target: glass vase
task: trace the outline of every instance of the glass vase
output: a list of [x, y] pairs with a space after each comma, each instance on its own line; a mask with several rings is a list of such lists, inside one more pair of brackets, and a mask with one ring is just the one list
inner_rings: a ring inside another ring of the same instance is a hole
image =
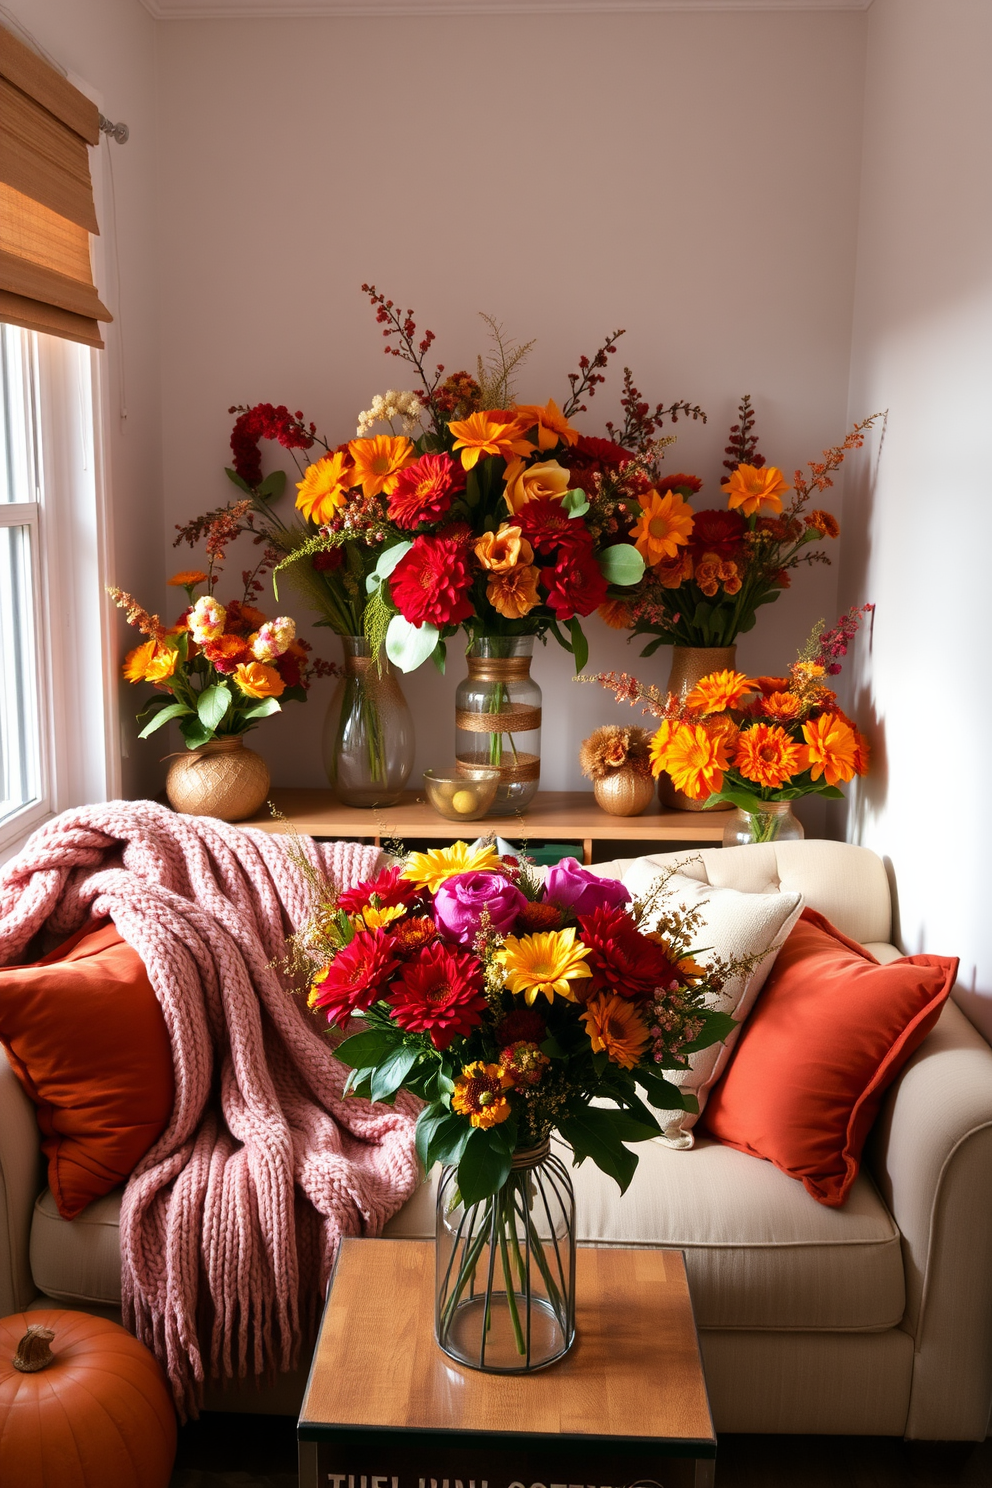
[[482, 766], [499, 769], [500, 778], [495, 798], [487, 816], [507, 815], [525, 808], [539, 789], [542, 691], [529, 674], [534, 642], [533, 636], [479, 638], [467, 651], [468, 676], [459, 684], [456, 694], [456, 764], [468, 771]]
[[415, 745], [412, 716], [394, 671], [384, 653], [373, 661], [368, 641], [363, 636], [341, 636], [345, 668], [330, 703], [324, 724], [323, 745], [324, 766], [331, 785], [341, 803], [362, 808], [384, 807], [398, 803], [413, 768]]
[[456, 1168], [444, 1167], [437, 1193], [435, 1337], [442, 1350], [463, 1365], [491, 1373], [528, 1373], [562, 1358], [574, 1341], [575, 1206], [568, 1171], [546, 1141], [540, 1146], [514, 1153], [512, 1172], [494, 1196], [466, 1206], [458, 1190]]
[[726, 822], [722, 845], [726, 847], [778, 841], [799, 840], [804, 838], [804, 828], [794, 814], [791, 801], [769, 801], [760, 803], [758, 812], [752, 814], [736, 808]]

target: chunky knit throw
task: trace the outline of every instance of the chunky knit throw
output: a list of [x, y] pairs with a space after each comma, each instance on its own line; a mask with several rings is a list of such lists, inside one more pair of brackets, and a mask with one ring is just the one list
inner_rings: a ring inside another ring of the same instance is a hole
[[181, 1417], [198, 1413], [205, 1378], [270, 1375], [298, 1364], [301, 1339], [312, 1334], [340, 1236], [376, 1233], [413, 1191], [419, 1179], [413, 1144], [415, 1102], [402, 1094], [392, 1108], [341, 1095], [346, 1073], [272, 963], [285, 953], [285, 937], [303, 921], [310, 907], [308, 885], [293, 856], [303, 855], [341, 888], [371, 876], [379, 850], [347, 843], [320, 844], [227, 825], [213, 819], [179, 815], [156, 803], [117, 801], [65, 813], [35, 832], [20, 856], [0, 870], [0, 966], [20, 959], [35, 934], [66, 938], [91, 917], [110, 916], [124, 939], [140, 954], [162, 1008], [172, 1045], [176, 1091], [173, 1120], [130, 1177], [120, 1211], [124, 1323], [156, 1353], [169, 1375]]

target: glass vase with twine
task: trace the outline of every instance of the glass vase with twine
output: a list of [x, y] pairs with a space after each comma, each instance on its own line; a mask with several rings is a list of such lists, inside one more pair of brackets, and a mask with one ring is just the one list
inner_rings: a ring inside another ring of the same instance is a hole
[[500, 777], [494, 802], [487, 815], [507, 815], [525, 808], [537, 793], [540, 775], [540, 734], [542, 718], [542, 693], [530, 674], [534, 636], [481, 636], [467, 650], [468, 675], [456, 688], [456, 766], [468, 771], [482, 767], [497, 768]]
[[400, 800], [413, 767], [415, 750], [413, 722], [408, 703], [384, 651], [374, 660], [369, 642], [364, 636], [342, 635], [344, 670], [328, 708], [324, 726], [323, 747], [325, 771], [338, 799], [344, 804], [365, 809], [395, 805]]
[[791, 801], [757, 801], [755, 811], [747, 811], [735, 807], [724, 828], [722, 843], [724, 847], [792, 840], [803, 840], [804, 828], [794, 813]]

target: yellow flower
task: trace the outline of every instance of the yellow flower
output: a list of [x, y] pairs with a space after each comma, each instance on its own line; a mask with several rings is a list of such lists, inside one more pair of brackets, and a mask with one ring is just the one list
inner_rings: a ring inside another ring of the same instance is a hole
[[200, 570], [179, 571], [167, 580], [168, 585], [174, 587], [192, 587], [207, 580], [207, 574]]
[[487, 455], [500, 455], [507, 460], [512, 453], [531, 454], [531, 445], [521, 437], [521, 429], [514, 415], [500, 410], [488, 410], [474, 413], [464, 420], [450, 422], [448, 428], [455, 436], [454, 451], [460, 451], [463, 468], [467, 470], [474, 468], [480, 458]]
[[407, 912], [407, 905], [386, 905], [379, 908], [368, 904], [361, 912], [350, 916], [351, 922], [357, 930], [367, 929], [372, 930], [385, 927], [394, 921], [403, 917]]
[[505, 484], [504, 497], [511, 514], [517, 515], [528, 502], [538, 499], [561, 499], [569, 488], [571, 473], [553, 460], [541, 462], [526, 466], [521, 458], [516, 458], [508, 463], [504, 476]]
[[729, 509], [739, 509], [744, 517], [748, 517], [763, 509], [772, 513], [782, 511], [781, 497], [791, 489], [778, 467], [758, 468], [742, 463], [732, 473], [728, 481], [723, 483], [721, 488], [727, 496]]
[[628, 1001], [614, 993], [599, 993], [588, 1002], [581, 1016], [594, 1053], [605, 1051], [610, 1061], [628, 1069], [634, 1068], [639, 1062], [649, 1039], [648, 1029], [636, 1008]]
[[251, 698], [262, 699], [280, 696], [286, 685], [275, 668], [256, 661], [239, 664], [232, 674], [233, 680], [242, 693]]
[[724, 670], [707, 674], [685, 698], [686, 706], [703, 714], [718, 713], [738, 705], [746, 694], [754, 690], [754, 684], [746, 675], [732, 670]]
[[517, 418], [522, 429], [530, 431], [535, 425], [537, 429], [537, 448], [541, 451], [547, 451], [562, 442], [573, 447], [578, 441], [579, 433], [570, 425], [554, 400], [550, 399], [546, 406], [536, 405], [515, 405], [512, 411]]
[[402, 876], [435, 893], [442, 883], [452, 876], [469, 872], [497, 870], [500, 858], [492, 845], [476, 848], [463, 841], [457, 841], [447, 848], [433, 849], [423, 853], [415, 852], [409, 855]]
[[486, 598], [499, 615], [510, 619], [521, 619], [539, 603], [538, 581], [539, 571], [536, 566], [521, 564], [509, 571], [493, 573], [487, 584]]
[[533, 563], [533, 550], [530, 543], [523, 538], [520, 527], [503, 522], [496, 533], [489, 532], [483, 533], [474, 545], [474, 553], [484, 570], [504, 574], [519, 564], [529, 565]]
[[649, 566], [666, 559], [671, 560], [677, 556], [678, 547], [687, 544], [692, 533], [694, 521], [692, 509], [677, 492], [668, 491], [663, 496], [653, 489], [641, 501], [641, 515], [631, 534], [635, 546]]
[[463, 1067], [461, 1075], [457, 1077], [451, 1099], [452, 1107], [457, 1113], [468, 1116], [472, 1126], [485, 1129], [504, 1122], [511, 1113], [511, 1106], [504, 1092], [513, 1085], [512, 1079], [499, 1065], [477, 1061]]
[[175, 648], [170, 646], [159, 646], [145, 669], [144, 680], [154, 683], [162, 682], [172, 677], [175, 672], [178, 660], [178, 654]]
[[412, 442], [404, 436], [376, 435], [350, 441], [348, 449], [354, 463], [354, 484], [361, 484], [366, 497], [382, 494], [391, 495], [395, 489], [401, 472], [417, 458]]
[[570, 1001], [576, 1001], [570, 981], [590, 977], [592, 973], [584, 961], [590, 949], [580, 942], [576, 944], [576, 931], [571, 927], [560, 931], [540, 932], [521, 937], [507, 936], [503, 948], [496, 953], [496, 958], [503, 966], [506, 973], [506, 984], [513, 993], [522, 993], [529, 1004], [533, 1004], [539, 994], [552, 1002], [556, 994]]
[[330, 521], [336, 511], [345, 503], [347, 491], [355, 484], [355, 469], [344, 452], [338, 451], [320, 459], [308, 466], [301, 481], [297, 483], [296, 506], [305, 518], [320, 526]]
[[151, 667], [160, 648], [157, 640], [153, 637], [127, 654], [122, 668], [125, 679], [132, 683], [139, 683], [148, 679], [149, 668]]

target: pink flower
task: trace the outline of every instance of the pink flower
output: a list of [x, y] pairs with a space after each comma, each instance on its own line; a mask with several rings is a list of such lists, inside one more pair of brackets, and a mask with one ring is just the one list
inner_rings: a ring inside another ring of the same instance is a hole
[[446, 936], [464, 945], [471, 945], [480, 929], [483, 912], [488, 911], [492, 928], [499, 934], [506, 934], [527, 902], [522, 892], [499, 874], [484, 872], [471, 872], [453, 876], [440, 885], [434, 897], [435, 918]]
[[630, 903], [630, 892], [618, 880], [602, 878], [579, 865], [574, 858], [566, 858], [549, 870], [545, 884], [545, 899], [578, 915], [587, 915], [601, 907], [615, 907]]

